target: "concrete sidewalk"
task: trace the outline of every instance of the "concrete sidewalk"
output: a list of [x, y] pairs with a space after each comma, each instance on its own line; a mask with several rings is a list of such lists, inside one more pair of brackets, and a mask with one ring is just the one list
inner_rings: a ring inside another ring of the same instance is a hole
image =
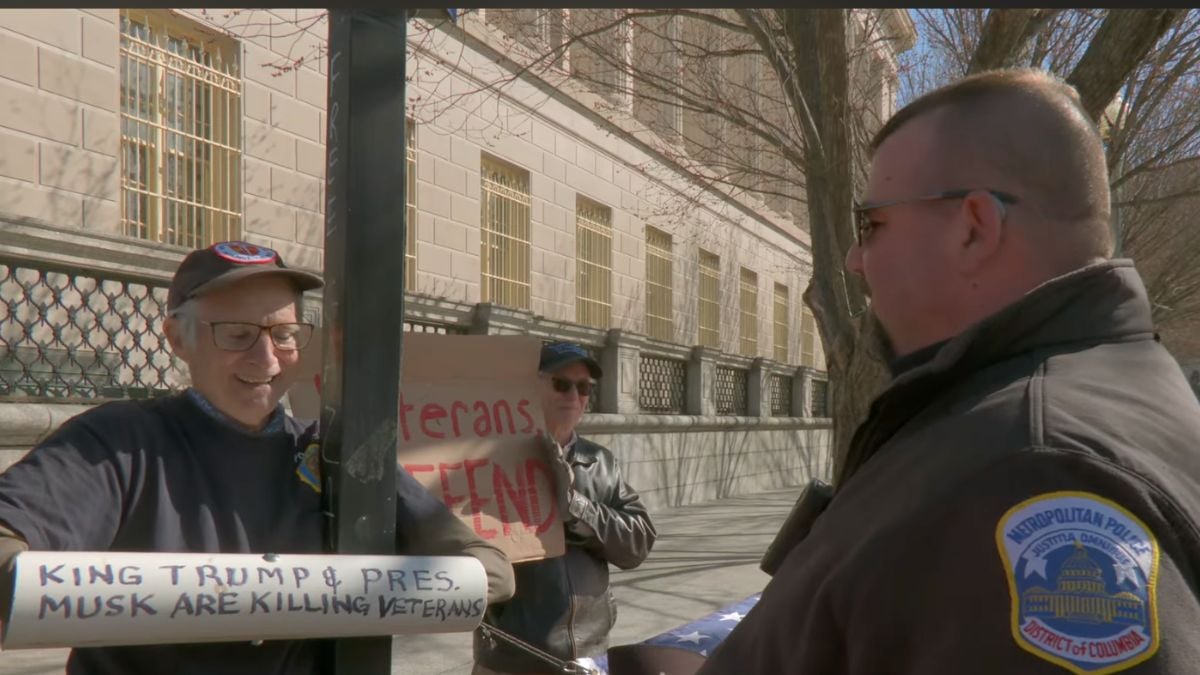
[[[613, 584], [620, 615], [610, 640], [613, 645], [638, 642], [688, 622], [761, 590], [769, 578], [758, 569], [758, 560], [798, 496], [799, 487], [669, 509], [651, 514], [660, 536], [647, 562], [633, 571], [614, 571]], [[471, 634], [397, 636], [393, 649], [393, 675], [451, 675], [471, 672]], [[0, 653], [0, 675], [49, 675], [62, 672], [67, 650], [20, 650]]]

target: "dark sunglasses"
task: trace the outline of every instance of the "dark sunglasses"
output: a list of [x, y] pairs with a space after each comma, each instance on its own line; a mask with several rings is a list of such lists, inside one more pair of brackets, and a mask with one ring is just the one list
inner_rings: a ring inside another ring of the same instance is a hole
[[875, 226], [869, 216], [870, 212], [881, 208], [908, 203], [962, 199], [976, 190], [984, 190], [993, 196], [1001, 205], [1003, 218], [1004, 214], [1003, 209], [1004, 205], [1019, 204], [1019, 199], [1011, 194], [995, 190], [983, 188], [971, 188], [950, 190], [936, 194], [909, 198], [857, 204], [853, 208], [857, 243], [861, 247], [863, 243]]
[[563, 394], [568, 393], [573, 387], [581, 397], [588, 397], [593, 392], [596, 382], [588, 380], [580, 381], [575, 381], [555, 376], [551, 376], [551, 384], [555, 392]]

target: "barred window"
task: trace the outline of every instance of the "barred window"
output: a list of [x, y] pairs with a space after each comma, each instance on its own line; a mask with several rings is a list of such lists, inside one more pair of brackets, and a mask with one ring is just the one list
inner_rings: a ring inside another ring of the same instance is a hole
[[[681, 55], [680, 42], [682, 36], [680, 27], [685, 18], [678, 16], [647, 16], [639, 17], [633, 31], [633, 58], [637, 63], [638, 77], [634, 77], [631, 83], [633, 116], [655, 133], [672, 143], [678, 143], [682, 127], [683, 109], [676, 98], [684, 93], [680, 90]], [[664, 96], [663, 83], [673, 83]]]
[[577, 196], [576, 212], [577, 216], [577, 285], [577, 321], [584, 325], [607, 329], [611, 323], [612, 235], [611, 220], [611, 209], [581, 196]]
[[121, 225], [125, 235], [197, 249], [222, 240], [240, 238], [242, 222], [241, 128], [242, 124], [240, 67], [237, 42], [214, 34], [166, 10], [121, 10], [120, 63], [121, 149]]
[[405, 277], [405, 288], [411, 291], [415, 289], [416, 281], [417, 200], [416, 156], [415, 139], [415, 121], [408, 117], [405, 122], [405, 141], [407, 161], [405, 171], [406, 226]]
[[815, 378], [811, 382], [811, 403], [810, 416], [817, 418], [825, 418], [830, 416], [829, 385], [828, 381], [823, 379]]
[[699, 248], [699, 290], [698, 303], [699, 325], [699, 345], [720, 348], [720, 259], [717, 255]]
[[816, 326], [815, 319], [811, 311], [806, 305], [802, 305], [801, 310], [801, 365], [811, 367], [816, 367], [816, 358], [815, 354], [816, 342]]
[[467, 328], [463, 326], [452, 324], [433, 321], [424, 321], [416, 319], [408, 319], [403, 322], [403, 329], [405, 332], [438, 334], [451, 335], [464, 335], [468, 333]]
[[626, 105], [629, 97], [630, 85], [628, 72], [631, 68], [632, 22], [621, 20], [622, 13], [629, 11], [613, 8], [571, 8], [568, 21], [574, 37], [568, 48], [570, 74], [613, 105]]
[[758, 293], [758, 277], [756, 273], [742, 266], [740, 276], [740, 298], [739, 303], [740, 317], [739, 324], [740, 342], [739, 346], [741, 354], [747, 356], [756, 356], [758, 349], [758, 317], [757, 313]]
[[673, 271], [672, 236], [653, 227], [646, 226], [646, 310], [647, 332], [652, 337], [661, 340], [674, 341], [673, 310]]
[[566, 34], [568, 14], [568, 9], [530, 8], [508, 9], [488, 8], [482, 11], [484, 22], [502, 31], [537, 54], [546, 54], [553, 57], [552, 65], [559, 70], [566, 69], [568, 48], [550, 53], [557, 48], [561, 48], [567, 38]]
[[687, 363], [684, 361], [642, 354], [639, 360], [639, 407], [642, 412], [657, 413], [682, 414], [685, 409]]
[[793, 377], [772, 373], [769, 384], [770, 412], [771, 416], [792, 416], [792, 405]]
[[530, 309], [530, 254], [531, 202], [529, 173], [486, 155], [481, 162], [481, 251], [482, 301], [520, 309]]
[[715, 389], [715, 404], [717, 415], [736, 415], [743, 416], [747, 414], [747, 402], [748, 370], [719, 366], [716, 368]]
[[787, 363], [789, 358], [789, 322], [788, 318], [789, 304], [789, 288], [783, 284], [775, 283], [774, 290], [773, 354], [776, 361]]

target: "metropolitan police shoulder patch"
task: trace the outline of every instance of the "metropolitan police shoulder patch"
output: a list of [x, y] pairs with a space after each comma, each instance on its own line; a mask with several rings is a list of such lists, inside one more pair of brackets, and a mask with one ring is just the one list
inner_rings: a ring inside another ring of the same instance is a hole
[[1156, 591], [1160, 548], [1151, 531], [1138, 518], [1114, 502], [1087, 492], [1052, 492], [1029, 499], [1010, 509], [997, 524], [996, 540], [1005, 568], [1012, 601], [1012, 634], [1018, 645], [1026, 651], [1078, 674], [1117, 673], [1153, 657], [1159, 645]]

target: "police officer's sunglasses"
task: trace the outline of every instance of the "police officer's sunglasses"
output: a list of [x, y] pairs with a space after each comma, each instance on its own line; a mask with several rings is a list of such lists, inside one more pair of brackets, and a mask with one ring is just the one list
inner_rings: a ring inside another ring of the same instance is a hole
[[589, 380], [575, 381], [568, 379], [555, 376], [551, 376], [550, 379], [552, 388], [557, 392], [561, 394], [567, 394], [573, 387], [581, 397], [588, 397], [593, 392], [595, 385], [595, 381]]
[[280, 351], [294, 351], [302, 349], [308, 344], [314, 331], [314, 325], [306, 323], [283, 323], [268, 325], [244, 322], [216, 322], [200, 321], [211, 328], [215, 346], [225, 351], [240, 352], [249, 350], [258, 342], [263, 332], [268, 333], [276, 349]]
[[908, 203], [963, 199], [972, 192], [979, 190], [983, 190], [989, 193], [999, 202], [1001, 209], [1001, 219], [1006, 215], [1005, 206], [1019, 203], [1019, 199], [1011, 194], [995, 190], [983, 188], [970, 188], [966, 189], [954, 189], [931, 195], [900, 199], [856, 204], [853, 209], [857, 242], [860, 247], [876, 225], [870, 218], [870, 213], [881, 208]]

